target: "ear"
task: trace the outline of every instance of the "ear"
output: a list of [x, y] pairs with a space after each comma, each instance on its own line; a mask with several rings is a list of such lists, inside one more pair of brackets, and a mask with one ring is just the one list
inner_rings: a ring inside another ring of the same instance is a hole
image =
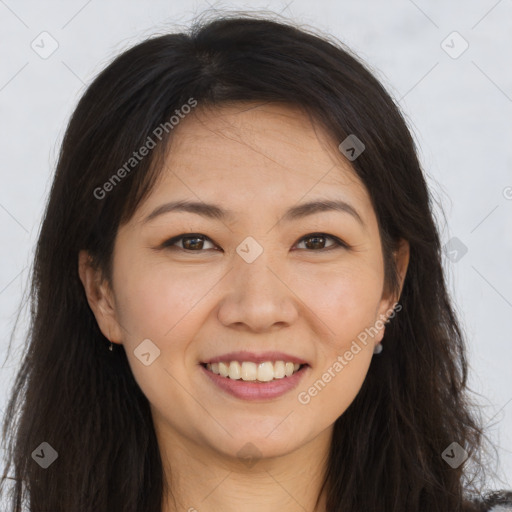
[[[398, 283], [398, 290], [397, 294], [391, 293], [382, 297], [377, 313], [376, 324], [379, 320], [385, 322], [392, 312], [395, 304], [399, 301], [406, 275], [409, 262], [410, 252], [410, 247], [407, 240], [401, 239], [398, 244], [397, 250], [393, 251], [393, 255], [397, 271]], [[383, 339], [385, 328], [384, 326], [374, 338], [376, 343], [378, 343]]]
[[117, 316], [113, 293], [107, 281], [102, 278], [100, 270], [93, 267], [92, 263], [92, 259], [86, 251], [79, 251], [78, 268], [80, 279], [83, 285], [89, 305], [92, 310], [100, 329], [104, 336], [112, 342], [121, 343], [122, 339], [122, 331]]

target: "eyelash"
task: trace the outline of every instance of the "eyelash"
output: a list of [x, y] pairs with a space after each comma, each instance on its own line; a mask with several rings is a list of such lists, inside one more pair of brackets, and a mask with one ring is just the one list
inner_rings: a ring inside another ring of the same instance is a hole
[[[162, 244], [161, 248], [176, 250], [191, 253], [195, 252], [200, 253], [209, 249], [191, 250], [175, 246], [176, 243], [186, 238], [199, 238], [204, 240], [202, 241], [209, 241], [216, 245], [210, 238], [205, 235], [196, 233], [184, 233], [166, 241]], [[334, 241], [334, 244], [329, 247], [320, 249], [299, 249], [302, 250], [306, 250], [314, 252], [324, 252], [340, 248], [349, 249], [350, 246], [337, 237], [324, 233], [310, 233], [299, 239], [298, 243], [309, 238], [320, 237]]]

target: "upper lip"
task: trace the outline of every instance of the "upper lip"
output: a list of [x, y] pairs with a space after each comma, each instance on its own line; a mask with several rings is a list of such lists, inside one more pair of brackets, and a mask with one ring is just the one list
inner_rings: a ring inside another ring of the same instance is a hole
[[203, 364], [225, 362], [235, 361], [244, 362], [244, 361], [253, 362], [257, 364], [269, 361], [281, 361], [301, 364], [309, 364], [304, 359], [283, 352], [275, 351], [270, 351], [258, 353], [255, 353], [247, 351], [237, 351], [223, 354], [219, 356], [212, 357], [202, 361]]

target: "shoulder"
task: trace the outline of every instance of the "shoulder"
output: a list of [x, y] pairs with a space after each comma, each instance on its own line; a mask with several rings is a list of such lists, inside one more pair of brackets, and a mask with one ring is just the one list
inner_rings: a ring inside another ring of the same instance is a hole
[[473, 502], [477, 507], [478, 512], [512, 512], [512, 491], [504, 490], [492, 491], [485, 494], [480, 501]]

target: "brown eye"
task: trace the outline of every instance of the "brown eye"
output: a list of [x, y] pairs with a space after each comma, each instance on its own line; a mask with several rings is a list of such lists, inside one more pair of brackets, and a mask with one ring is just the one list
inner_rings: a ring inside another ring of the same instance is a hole
[[[162, 248], [175, 249], [188, 252], [200, 252], [217, 248], [217, 246], [206, 236], [201, 234], [187, 233], [171, 238], [162, 244]], [[350, 247], [337, 237], [323, 233], [313, 233], [303, 237], [299, 242], [306, 245], [300, 250], [304, 250], [319, 252], [339, 248], [346, 248]], [[205, 247], [209, 242], [213, 247]], [[332, 242], [328, 245], [326, 245], [329, 240]]]
[[[305, 249], [308, 250], [318, 251], [327, 250], [333, 249], [339, 247], [347, 247], [346, 244], [336, 237], [322, 233], [315, 233], [304, 236], [300, 241], [299, 244], [305, 241]], [[326, 240], [330, 240], [334, 242], [326, 247]]]
[[[174, 248], [185, 251], [194, 252], [198, 252], [210, 249], [204, 247], [204, 244], [209, 242], [215, 247], [209, 238], [204, 235], [191, 233], [189, 234], [183, 234], [176, 237], [170, 239], [163, 243], [163, 247], [170, 248]], [[181, 246], [177, 244], [181, 241]]]

